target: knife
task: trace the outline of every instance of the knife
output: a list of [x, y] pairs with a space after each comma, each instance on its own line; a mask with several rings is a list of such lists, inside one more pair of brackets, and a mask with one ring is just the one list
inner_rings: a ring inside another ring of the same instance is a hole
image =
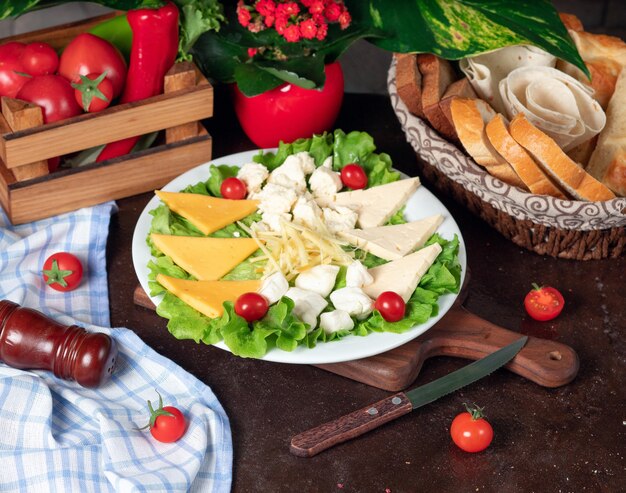
[[513, 359], [529, 339], [525, 336], [512, 343], [464, 367], [434, 381], [406, 392], [400, 392], [368, 406], [304, 432], [292, 438], [290, 449], [292, 454], [302, 457], [311, 457], [335, 445], [359, 436], [390, 421], [406, 414], [476, 381], [488, 375]]

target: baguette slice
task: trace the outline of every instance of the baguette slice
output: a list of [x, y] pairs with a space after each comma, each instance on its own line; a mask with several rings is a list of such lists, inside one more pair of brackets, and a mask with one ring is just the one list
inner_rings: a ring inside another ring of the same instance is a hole
[[521, 112], [510, 123], [509, 130], [513, 138], [530, 153], [533, 157], [554, 180], [572, 196], [579, 200], [596, 201], [609, 200], [615, 198], [613, 192], [586, 172], [566, 155], [554, 140], [531, 124]]
[[579, 31], [583, 31], [584, 29], [583, 25], [580, 19], [576, 15], [562, 12], [560, 12], [559, 15], [561, 20], [565, 26], [568, 30]]
[[497, 114], [484, 100], [477, 99], [454, 98], [450, 106], [453, 122], [459, 139], [468, 153], [480, 165], [484, 167], [491, 174], [506, 183], [526, 189], [524, 184], [506, 160], [502, 158], [490, 143], [485, 131], [485, 125]]
[[548, 195], [563, 199], [567, 198], [562, 190], [557, 187], [537, 164], [533, 159], [511, 136], [502, 115], [498, 114], [488, 123], [486, 130], [487, 135], [491, 143], [497, 151], [512, 167], [531, 192], [535, 194]]
[[440, 108], [447, 121], [447, 124], [442, 126], [442, 129], [437, 129], [450, 140], [459, 141], [451, 114], [450, 104], [454, 98], [470, 98], [474, 99], [479, 98], [471, 85], [470, 81], [465, 77], [454, 82], [448, 87], [443, 95], [439, 105]]
[[592, 176], [601, 181], [618, 195], [626, 196], [626, 70], [623, 70], [617, 82], [615, 92], [609, 103], [607, 111], [607, 124], [599, 136], [597, 145], [590, 159], [587, 170]]
[[425, 116], [433, 128], [441, 133], [445, 136], [454, 132], [443, 112], [439, 106], [439, 104], [446, 90], [456, 79], [456, 75], [452, 66], [448, 61], [431, 54], [419, 54], [417, 58], [418, 67], [422, 75], [422, 108]]
[[405, 104], [411, 113], [421, 118], [425, 118], [422, 106], [422, 77], [417, 64], [417, 55], [413, 54], [401, 54], [397, 53], [394, 55], [396, 59], [396, 83], [398, 95]]

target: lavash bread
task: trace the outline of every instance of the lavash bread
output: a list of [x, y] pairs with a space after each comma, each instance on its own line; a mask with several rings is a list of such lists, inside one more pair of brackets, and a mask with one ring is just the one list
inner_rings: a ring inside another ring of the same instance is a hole
[[422, 107], [422, 77], [417, 64], [417, 55], [413, 54], [402, 54], [396, 53], [394, 55], [396, 59], [396, 82], [398, 94], [411, 113], [421, 118], [425, 117]]
[[569, 32], [583, 60], [591, 73], [591, 82], [581, 70], [569, 63], [560, 61], [556, 67], [583, 83], [588, 84], [595, 90], [594, 97], [605, 109], [615, 89], [617, 78], [622, 70], [626, 65], [626, 43], [619, 38], [601, 34], [595, 34], [583, 31], [570, 30]]
[[486, 125], [486, 132], [490, 142], [497, 151], [513, 168], [517, 174], [527, 187], [531, 193], [543, 195], [548, 195], [564, 199], [567, 197], [562, 190], [557, 187], [546, 174], [536, 163], [533, 159], [511, 136], [509, 132], [505, 121], [502, 115], [498, 114]]
[[513, 169], [498, 153], [491, 144], [485, 132], [485, 125], [497, 114], [483, 99], [454, 98], [450, 106], [453, 122], [459, 139], [468, 153], [472, 156], [477, 163], [482, 166], [491, 174], [506, 183], [526, 189], [523, 183]]
[[596, 201], [612, 200], [616, 196], [608, 188], [598, 181], [568, 157], [554, 140], [530, 123], [523, 114], [518, 114], [509, 125], [510, 134], [521, 146], [525, 148], [536, 161], [567, 193], [579, 200]]
[[445, 91], [457, 78], [454, 70], [452, 66], [448, 61], [431, 54], [421, 54], [417, 56], [417, 64], [422, 76], [422, 107], [425, 117], [433, 127], [444, 135], [453, 134], [454, 130], [450, 125], [448, 120], [439, 105]]
[[616, 84], [615, 91], [609, 103], [607, 110], [607, 125], [599, 137], [598, 142], [589, 162], [587, 170], [590, 174], [610, 188], [614, 192], [621, 196], [626, 196], [626, 70], [622, 70]]

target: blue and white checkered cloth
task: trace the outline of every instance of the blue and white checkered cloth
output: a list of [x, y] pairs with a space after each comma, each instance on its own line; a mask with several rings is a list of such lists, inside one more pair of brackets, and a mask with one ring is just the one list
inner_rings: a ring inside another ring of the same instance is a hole
[[[0, 492], [9, 492], [184, 492], [230, 491], [232, 475], [232, 444], [228, 418], [216, 397], [206, 385], [144, 344], [131, 330], [121, 328], [109, 329], [109, 311], [105, 252], [110, 216], [116, 205], [112, 202], [24, 225], [12, 227], [0, 209], [0, 297], [43, 312], [62, 323], [76, 323], [88, 329], [106, 332], [117, 340], [119, 351], [117, 368], [110, 381], [96, 389], [85, 389], [75, 383], [58, 379], [49, 372], [16, 370], [0, 363]], [[162, 394], [165, 405], [173, 405], [182, 410], [188, 421], [187, 432], [178, 442], [167, 444], [155, 441], [148, 431], [135, 430], [147, 423], [149, 415], [146, 401], [159, 402], [155, 388]], [[82, 284], [74, 291], [63, 293], [48, 288], [41, 277], [41, 267], [48, 256], [57, 251], [70, 251], [82, 260], [85, 272]]]

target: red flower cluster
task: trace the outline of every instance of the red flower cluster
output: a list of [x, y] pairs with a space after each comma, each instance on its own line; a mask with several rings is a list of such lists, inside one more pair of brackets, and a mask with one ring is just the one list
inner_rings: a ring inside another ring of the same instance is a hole
[[242, 26], [255, 33], [268, 28], [274, 28], [287, 42], [297, 42], [302, 39], [311, 40], [324, 40], [327, 35], [329, 23], [338, 23], [342, 30], [347, 28], [352, 20], [343, 0], [302, 0], [298, 1], [280, 0], [256, 0], [252, 5], [248, 5], [244, 0], [239, 0], [237, 7], [238, 21]]

